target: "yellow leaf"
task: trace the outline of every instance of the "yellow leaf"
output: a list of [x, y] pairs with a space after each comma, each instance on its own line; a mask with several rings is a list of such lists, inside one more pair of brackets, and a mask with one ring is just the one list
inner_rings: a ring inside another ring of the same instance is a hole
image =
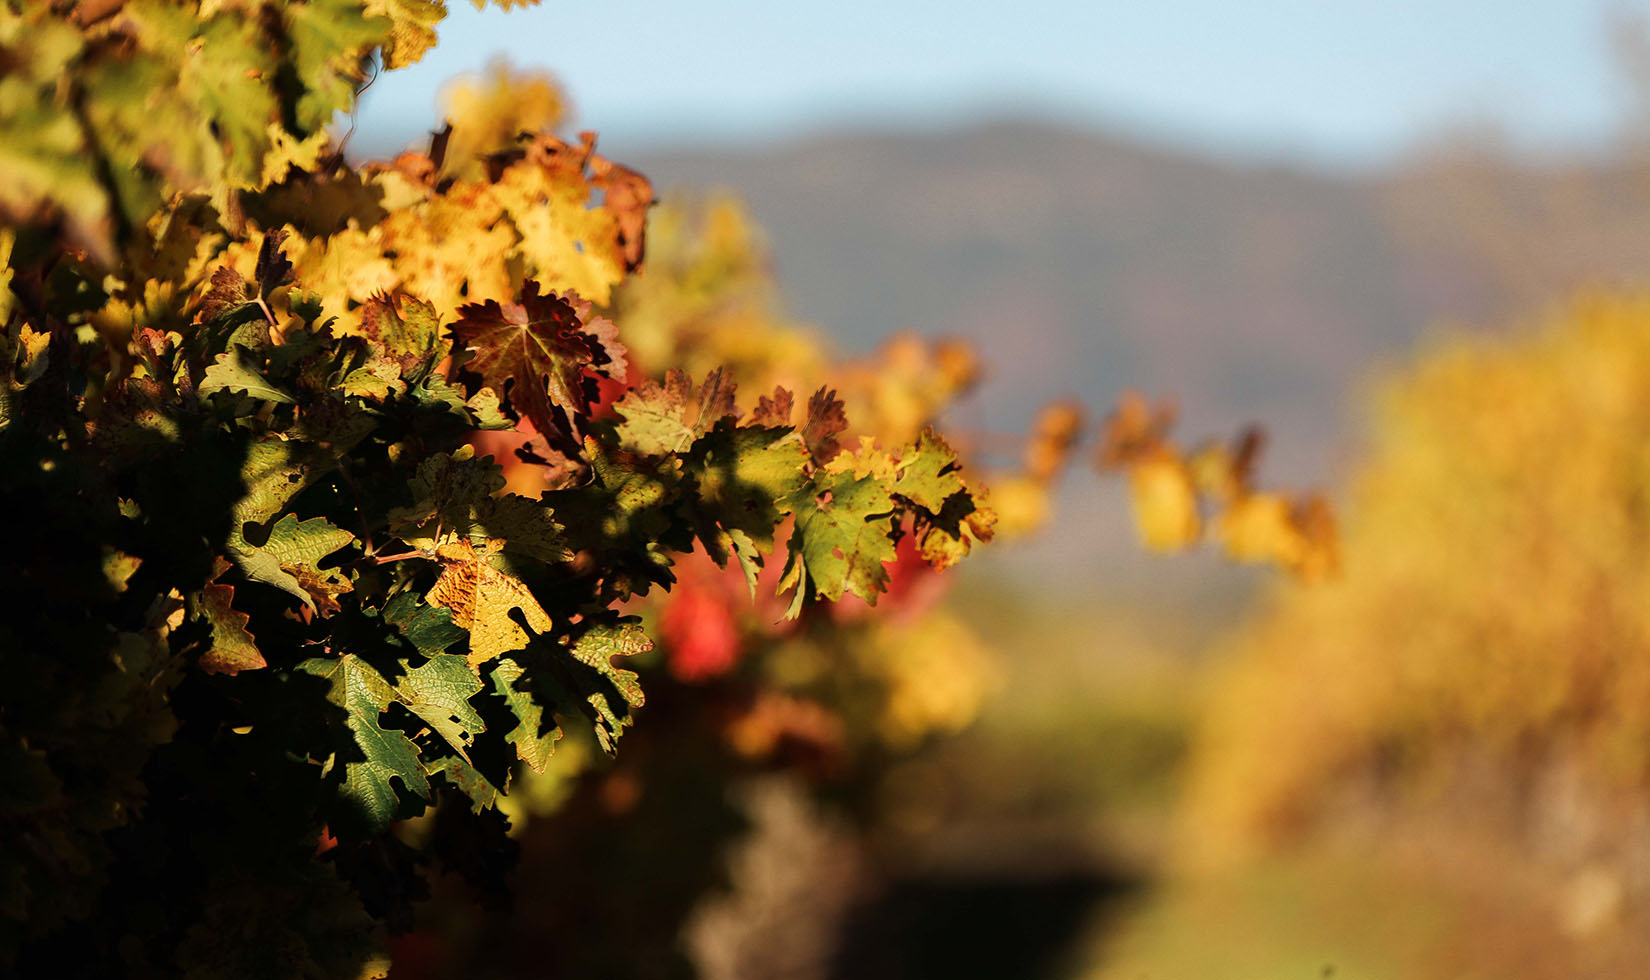
[[1039, 480], [1021, 475], [997, 477], [991, 484], [991, 505], [998, 518], [996, 533], [1009, 540], [1033, 533], [1046, 525], [1051, 515], [1048, 487]]
[[499, 59], [489, 64], [485, 79], [466, 75], [451, 82], [442, 94], [443, 117], [451, 121], [452, 130], [448, 139], [443, 167], [444, 173], [467, 176], [466, 168], [482, 156], [512, 148], [520, 133], [536, 133], [553, 129], [563, 120], [566, 108], [564, 97], [548, 73], [533, 71], [514, 72], [506, 60]]
[[270, 147], [263, 160], [260, 181], [254, 189], [260, 190], [283, 179], [292, 167], [307, 171], [316, 171], [321, 152], [327, 147], [328, 133], [321, 129], [309, 137], [301, 139], [288, 132], [281, 124], [271, 122], [267, 128]]
[[626, 266], [617, 246], [618, 220], [609, 210], [586, 207], [589, 189], [582, 180], [571, 179], [529, 157], [509, 166], [492, 189], [493, 196], [509, 216], [522, 237], [516, 251], [537, 271], [536, 280], [557, 291], [572, 290], [598, 305], [608, 304], [612, 286], [623, 280]]
[[510, 615], [518, 608], [534, 634], [552, 630], [552, 621], [522, 582], [490, 566], [466, 539], [441, 545], [436, 554], [444, 566], [443, 572], [425, 598], [431, 603], [449, 608], [455, 623], [470, 632], [469, 662], [474, 667], [506, 653], [525, 648], [532, 637]]
[[1290, 502], [1275, 494], [1259, 493], [1246, 496], [1226, 507], [1217, 520], [1215, 532], [1229, 557], [1237, 561], [1258, 563], [1271, 562], [1287, 567], [1296, 567], [1306, 553], [1306, 541], [1292, 519]]
[[1201, 520], [1195, 488], [1188, 468], [1179, 458], [1165, 454], [1140, 461], [1130, 468], [1130, 486], [1137, 528], [1146, 547], [1160, 551], [1178, 551], [1195, 543], [1201, 533]]

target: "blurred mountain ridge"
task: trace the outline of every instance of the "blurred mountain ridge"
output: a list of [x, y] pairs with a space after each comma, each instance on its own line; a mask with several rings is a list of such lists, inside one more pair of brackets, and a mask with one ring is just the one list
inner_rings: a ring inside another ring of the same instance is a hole
[[[1334, 474], [1359, 386], [1370, 370], [1403, 357], [1438, 322], [1477, 323], [1543, 312], [1524, 304], [1559, 301], [1569, 284], [1522, 272], [1524, 284], [1509, 290], [1503, 252], [1521, 235], [1534, 240], [1524, 264], [1540, 265], [1555, 195], [1592, 200], [1620, 209], [1622, 168], [1581, 163], [1526, 168], [1470, 147], [1434, 155], [1388, 173], [1349, 177], [1282, 165], [1256, 166], [1046, 124], [999, 121], [937, 133], [839, 132], [763, 149], [658, 151], [632, 161], [669, 195], [725, 188], [742, 198], [770, 238], [782, 292], [794, 313], [830, 332], [842, 347], [863, 352], [897, 328], [964, 336], [979, 345], [987, 373], [974, 423], [1011, 432], [1050, 394], [1072, 393], [1101, 408], [1126, 386], [1180, 400], [1190, 433], [1227, 431], [1253, 420], [1274, 432], [1268, 471], [1292, 482], [1321, 482]], [[1650, 260], [1650, 231], [1607, 246], [1628, 259]]]

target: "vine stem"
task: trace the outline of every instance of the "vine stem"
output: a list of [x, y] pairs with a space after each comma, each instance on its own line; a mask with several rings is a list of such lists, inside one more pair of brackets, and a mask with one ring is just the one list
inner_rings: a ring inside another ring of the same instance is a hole
[[360, 492], [348, 474], [347, 469], [340, 460], [337, 471], [342, 483], [346, 486], [352, 496], [360, 525], [364, 554], [371, 557], [375, 549], [371, 533], [366, 521], [364, 510], [362, 509]]
[[268, 324], [269, 339], [272, 344], [279, 344], [282, 338], [281, 329], [276, 318], [263, 296], [255, 296], [255, 302], [262, 312]]
[[373, 557], [374, 562], [380, 565], [402, 560], [413, 558], [425, 558], [429, 557], [426, 553], [419, 551], [409, 551], [401, 553]]

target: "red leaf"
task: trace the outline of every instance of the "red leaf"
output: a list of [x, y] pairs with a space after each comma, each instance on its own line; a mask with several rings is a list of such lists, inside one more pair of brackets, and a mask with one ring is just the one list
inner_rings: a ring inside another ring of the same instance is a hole
[[[460, 318], [451, 329], [456, 340], [474, 350], [474, 357], [465, 367], [481, 376], [483, 384], [494, 389], [541, 433], [566, 432], [578, 416], [588, 414], [589, 404], [582, 384], [586, 371], [610, 377], [624, 370], [624, 353], [608, 321], [589, 317], [590, 305], [572, 293], [540, 295], [537, 282], [526, 281], [517, 303], [468, 304], [460, 308]], [[558, 408], [567, 422], [556, 418]]]

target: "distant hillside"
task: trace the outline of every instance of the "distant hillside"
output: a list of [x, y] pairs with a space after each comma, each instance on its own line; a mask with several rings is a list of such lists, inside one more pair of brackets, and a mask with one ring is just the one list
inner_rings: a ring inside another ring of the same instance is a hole
[[[986, 359], [988, 380], [951, 423], [956, 428], [1017, 432], [1046, 398], [1072, 393], [1101, 410], [1126, 386], [1179, 399], [1187, 436], [1217, 434], [1257, 421], [1271, 432], [1264, 478], [1297, 485], [1331, 483], [1350, 454], [1363, 378], [1406, 356], [1440, 322], [1476, 324], [1536, 316], [1577, 286], [1642, 279], [1650, 264], [1650, 166], [1518, 165], [1468, 147], [1387, 175], [1354, 180], [1291, 168], [1246, 166], [1052, 125], [1004, 122], [935, 133], [843, 132], [768, 148], [662, 151], [626, 156], [666, 194], [728, 189], [740, 196], [769, 235], [782, 288], [792, 311], [833, 334], [844, 349], [863, 352], [900, 327], [970, 337]], [[1200, 563], [1140, 561], [1129, 543], [1116, 487], [1072, 479], [1060, 537], [1021, 554], [1118, 579], [1206, 579], [1225, 574]], [[1186, 585], [1165, 580], [1156, 587], [1166, 594]]]
[[1451, 240], [1448, 213], [1462, 197], [1462, 178], [1406, 175], [1382, 181], [1337, 179], [1282, 168], [1248, 169], [1039, 125], [996, 124], [935, 135], [835, 135], [764, 150], [664, 152], [634, 161], [665, 191], [726, 187], [742, 196], [771, 237], [781, 282], [795, 313], [833, 331], [845, 348], [864, 349], [899, 326], [968, 336], [983, 350], [991, 373], [974, 422], [1005, 429], [1022, 424], [1033, 402], [1067, 391], [1101, 405], [1129, 384], [1180, 398], [1191, 429], [1216, 430], [1254, 419], [1274, 431], [1271, 470], [1290, 480], [1316, 482], [1331, 476], [1350, 394], [1369, 369], [1407, 351], [1424, 329], [1442, 318], [1476, 320], [1505, 314], [1499, 283], [1468, 240]]

